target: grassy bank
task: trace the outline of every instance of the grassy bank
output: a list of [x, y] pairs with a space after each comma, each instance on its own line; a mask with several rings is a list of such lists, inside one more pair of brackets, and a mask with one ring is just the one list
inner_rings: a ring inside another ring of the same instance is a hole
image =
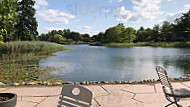
[[57, 76], [53, 75], [51, 72], [51, 71], [56, 69], [49, 67], [41, 68], [39, 65], [39, 60], [47, 57], [51, 55], [47, 54], [52, 52], [59, 51], [63, 51], [67, 49], [67, 48], [62, 45], [57, 44], [53, 43], [45, 42], [31, 41], [33, 42], [26, 41], [22, 41], [24, 42], [18, 41], [20, 42], [9, 42], [1, 44], [0, 45], [0, 82], [7, 83], [22, 83], [41, 82], [51, 82], [49, 83], [56, 82], [57, 80]]
[[30, 53], [35, 54], [36, 54], [36, 55], [49, 53], [57, 51], [62, 51], [68, 49], [62, 45], [54, 43], [47, 42], [31, 41], [17, 41], [15, 42], [9, 42], [1, 44], [0, 45], [0, 55], [4, 54], [13, 55], [32, 54]]
[[98, 43], [93, 43], [89, 45], [94, 46], [101, 46], [116, 47], [128, 47], [141, 46], [145, 46], [160, 47], [170, 47], [185, 48], [190, 48], [190, 42], [139, 42], [137, 43], [110, 43], [106, 44]]

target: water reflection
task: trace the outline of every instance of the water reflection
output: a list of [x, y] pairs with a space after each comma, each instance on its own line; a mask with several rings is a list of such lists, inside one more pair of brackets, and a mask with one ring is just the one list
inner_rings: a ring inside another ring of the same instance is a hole
[[155, 66], [158, 65], [162, 66], [167, 69], [168, 73], [170, 77], [183, 77], [190, 73], [190, 49], [170, 48], [165, 48], [143, 47], [117, 48], [105, 47], [91, 47], [87, 45], [71, 45], [67, 47], [73, 48], [70, 50], [53, 53], [59, 56], [51, 57], [47, 58], [40, 61], [40, 65], [47, 66], [51, 66], [62, 69], [54, 72], [54, 73], [58, 75], [64, 74], [59, 79], [66, 81], [107, 81], [126, 80], [124, 81], [134, 80], [153, 79], [157, 79], [157, 75], [155, 70]]

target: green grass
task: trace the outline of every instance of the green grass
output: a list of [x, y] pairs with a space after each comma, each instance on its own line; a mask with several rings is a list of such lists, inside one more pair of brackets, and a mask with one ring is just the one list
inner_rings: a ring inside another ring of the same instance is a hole
[[63, 51], [67, 49], [67, 48], [62, 45], [54, 43], [47, 42], [33, 41], [18, 41], [14, 42], [10, 42], [2, 43], [0, 45], [0, 55], [4, 54], [13, 55], [19, 55], [32, 53], [35, 54], [44, 54], [53, 52], [58, 51]]
[[145, 46], [160, 47], [169, 47], [184, 48], [190, 48], [190, 42], [139, 42], [137, 43], [113, 43], [103, 44], [103, 46], [114, 47], [128, 47], [141, 46]]
[[103, 44], [99, 42], [94, 42], [89, 44], [91, 46], [103, 46]]
[[63, 51], [67, 49], [67, 48], [62, 45], [57, 44], [53, 43], [45, 42], [31, 41], [33, 42], [26, 41], [22, 41], [24, 42], [18, 41], [20, 42], [9, 42], [1, 44], [0, 45], [0, 82], [7, 83], [5, 84], [14, 83], [18, 83], [41, 82], [50, 82], [50, 83], [58, 81], [57, 76], [56, 76], [50, 72], [55, 70], [56, 69], [49, 67], [47, 67], [43, 68], [39, 66], [39, 60], [43, 58], [45, 58], [50, 56], [52, 56], [47, 53], [49, 53], [57, 51]]

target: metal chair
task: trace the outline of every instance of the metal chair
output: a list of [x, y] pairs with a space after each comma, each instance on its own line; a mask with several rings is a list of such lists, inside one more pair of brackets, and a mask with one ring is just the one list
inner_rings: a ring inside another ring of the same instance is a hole
[[61, 92], [58, 103], [58, 106], [56, 107], [66, 107], [64, 106], [69, 107], [91, 107], [92, 105], [92, 101], [93, 95], [92, 91], [91, 91], [88, 89], [84, 87], [77, 85], [64, 85]]
[[162, 86], [162, 88], [166, 98], [166, 99], [171, 103], [165, 106], [166, 107], [167, 107], [173, 104], [174, 104], [178, 107], [182, 107], [182, 106], [178, 104], [178, 101], [183, 98], [190, 98], [190, 90], [184, 89], [186, 88], [177, 89], [173, 89], [173, 87], [172, 87], [170, 79], [169, 80], [168, 75], [165, 69], [159, 66], [156, 66], [156, 70]]

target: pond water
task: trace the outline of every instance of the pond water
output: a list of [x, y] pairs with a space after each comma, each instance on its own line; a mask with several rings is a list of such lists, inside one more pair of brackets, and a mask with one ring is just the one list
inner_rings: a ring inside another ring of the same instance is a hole
[[181, 77], [186, 77], [190, 71], [190, 49], [186, 48], [177, 48], [143, 47], [132, 47], [118, 48], [99, 46], [77, 45], [65, 45], [69, 48], [71, 48], [71, 50], [62, 51], [53, 53], [53, 55], [58, 55], [56, 56], [50, 57], [40, 60], [40, 66], [49, 66], [54, 67], [59, 69], [53, 72], [57, 75], [60, 75], [60, 80], [67, 81], [75, 82], [86, 81], [126, 81], [135, 80], [154, 79], [158, 79], [157, 74], [154, 67], [158, 65], [164, 67], [167, 71], [169, 76], [174, 78]]

